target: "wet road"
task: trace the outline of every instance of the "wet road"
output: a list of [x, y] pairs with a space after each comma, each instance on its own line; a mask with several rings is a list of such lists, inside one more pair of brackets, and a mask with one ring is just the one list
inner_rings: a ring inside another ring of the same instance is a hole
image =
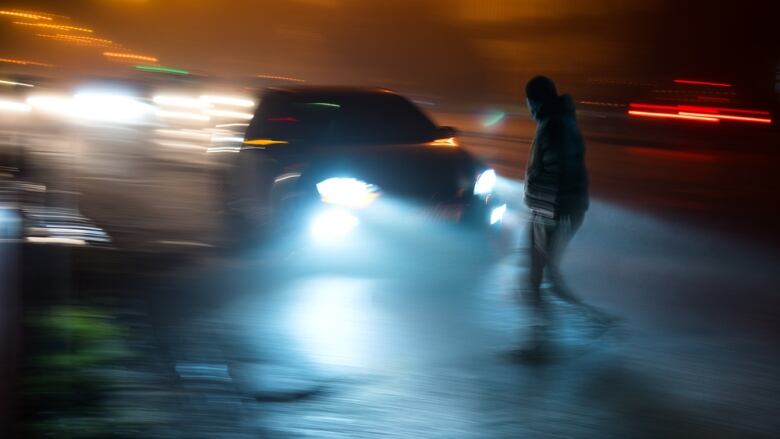
[[[516, 278], [522, 273], [521, 254], [483, 265], [442, 264], [409, 271], [348, 276], [336, 273], [274, 273], [270, 282], [266, 265], [247, 262], [207, 278], [220, 279], [210, 291], [219, 293], [219, 298], [178, 309], [174, 320], [166, 313], [165, 322], [177, 322], [166, 331], [173, 356], [179, 364], [224, 365], [230, 372], [238, 392], [255, 396], [261, 404], [252, 405], [248, 420], [281, 437], [504, 437], [517, 435], [575, 437], [723, 437], [772, 435], [775, 420], [766, 416], [768, 408], [777, 407], [777, 354], [756, 321], [772, 318], [773, 309], [764, 316], [738, 306], [706, 306], [737, 288], [755, 298], [766, 293], [762, 280], [734, 284], [734, 272], [705, 260], [693, 266], [689, 253], [677, 260], [702, 277], [687, 279], [661, 249], [667, 244], [690, 246], [683, 233], [663, 233], [656, 224], [643, 224], [627, 233], [655, 233], [660, 245], [647, 245], [648, 255], [632, 255], [620, 241], [626, 232], [618, 227], [625, 212], [599, 203], [595, 206], [617, 217], [615, 223], [591, 218], [574, 244], [565, 269], [571, 282], [585, 298], [625, 319], [623, 325], [595, 339], [587, 322], [566, 304], [554, 303], [557, 329], [551, 361], [537, 365], [517, 364], [508, 354], [523, 338], [527, 313], [515, 302]], [[172, 301], [159, 309], [171, 309], [193, 290], [179, 286], [167, 291]], [[607, 233], [616, 237], [605, 249], [598, 235]], [[593, 257], [594, 244], [610, 253], [608, 257]], [[710, 284], [691, 287], [706, 275]]]
[[[528, 313], [515, 297], [525, 267], [524, 210], [514, 202], [507, 223], [506, 250], [493, 259], [476, 258], [456, 244], [390, 269], [318, 270], [256, 252], [225, 254], [209, 159], [199, 150], [158, 147], [137, 141], [148, 132], [81, 132], [52, 144], [53, 134], [25, 138], [41, 177], [66, 190], [57, 200], [75, 191], [79, 211], [106, 229], [118, 250], [91, 252], [73, 267], [102, 274], [91, 286], [121, 292], [137, 309], [124, 319], [140, 331], [139, 341], [154, 353], [155, 362], [129, 366], [157, 376], [157, 384], [174, 375], [178, 384], [171, 398], [162, 390], [145, 399], [147, 405], [170, 413], [181, 437], [417, 437], [771, 437], [778, 427], [774, 414], [780, 408], [777, 343], [776, 250], [756, 239], [722, 233], [674, 214], [695, 211], [688, 202], [698, 198], [705, 207], [722, 205], [700, 197], [695, 187], [679, 196], [656, 199], [640, 186], [654, 180], [679, 184], [686, 174], [657, 173], [657, 168], [697, 169], [719, 175], [700, 154], [723, 160], [720, 153], [665, 154], [653, 148], [591, 141], [589, 147], [595, 190], [593, 206], [564, 263], [563, 272], [584, 299], [622, 318], [622, 324], [597, 338], [577, 311], [562, 303], [553, 303], [557, 325], [553, 357], [542, 365], [519, 364], [507, 354], [524, 339]], [[467, 143], [512, 178], [523, 165], [530, 131], [520, 122], [510, 137], [465, 129]], [[509, 200], [519, 200], [520, 183], [508, 177], [501, 186]], [[620, 191], [644, 194], [621, 203]], [[622, 189], [609, 191], [610, 181], [623, 181]], [[616, 161], [625, 165], [616, 174], [608, 171]], [[697, 183], [713, 192], [714, 179]], [[673, 204], [671, 210], [658, 209], [659, 203]], [[626, 174], [643, 184], [628, 184]]]

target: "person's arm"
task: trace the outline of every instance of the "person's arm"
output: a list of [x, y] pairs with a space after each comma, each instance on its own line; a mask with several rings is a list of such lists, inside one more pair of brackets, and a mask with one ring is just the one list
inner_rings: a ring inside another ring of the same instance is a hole
[[557, 189], [559, 184], [563, 169], [563, 136], [563, 132], [562, 128], [557, 120], [550, 120], [545, 128], [545, 135], [541, 144], [542, 150], [540, 168], [540, 173], [545, 184]]
[[526, 191], [525, 200], [528, 207], [547, 216], [554, 216], [556, 208], [556, 201], [559, 188], [559, 183], [561, 171], [560, 160], [560, 134], [555, 122], [551, 121], [540, 126], [535, 139], [531, 158], [526, 175]]
[[561, 135], [559, 161], [558, 191], [556, 203], [560, 211], [569, 211], [575, 209], [587, 208], [587, 175], [584, 162], [584, 141], [577, 127], [572, 123], [568, 123], [564, 128]]

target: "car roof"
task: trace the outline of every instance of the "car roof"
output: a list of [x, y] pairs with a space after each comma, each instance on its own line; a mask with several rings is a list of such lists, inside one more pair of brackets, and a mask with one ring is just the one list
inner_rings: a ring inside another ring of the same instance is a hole
[[363, 96], [393, 94], [391, 95], [398, 95], [392, 91], [387, 89], [371, 87], [341, 86], [298, 85], [300, 86], [270, 87], [265, 90], [268, 93], [295, 95], [301, 97], [321, 97], [346, 98]]

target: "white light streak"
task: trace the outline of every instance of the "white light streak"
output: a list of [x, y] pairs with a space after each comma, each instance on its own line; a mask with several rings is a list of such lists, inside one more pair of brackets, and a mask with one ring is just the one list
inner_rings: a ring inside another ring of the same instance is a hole
[[4, 85], [15, 86], [34, 87], [34, 85], [30, 84], [12, 81], [2, 80], [0, 80], [0, 84]]
[[153, 102], [159, 105], [185, 108], [200, 109], [209, 107], [209, 103], [195, 98], [182, 96], [164, 95], [155, 95], [153, 98]]
[[233, 111], [221, 110], [207, 110], [203, 112], [213, 117], [228, 118], [233, 118], [238, 119], [251, 120], [255, 116], [251, 113]]
[[249, 108], [254, 106], [256, 104], [253, 100], [243, 97], [234, 96], [212, 95], [204, 95], [200, 97], [201, 100], [210, 104], [216, 104]]
[[29, 112], [31, 110], [30, 106], [22, 102], [0, 99], [0, 111], [12, 112], [23, 113]]
[[156, 114], [158, 117], [163, 118], [175, 119], [197, 121], [209, 121], [210, 117], [201, 113], [183, 112], [178, 111], [158, 110]]

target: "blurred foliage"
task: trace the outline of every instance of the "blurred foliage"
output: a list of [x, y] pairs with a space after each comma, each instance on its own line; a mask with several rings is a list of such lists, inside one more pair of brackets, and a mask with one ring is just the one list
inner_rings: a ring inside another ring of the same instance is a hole
[[75, 306], [57, 306], [36, 314], [28, 320], [32, 340], [30, 361], [25, 373], [24, 397], [27, 416], [28, 435], [67, 438], [124, 437], [126, 432], [135, 431], [151, 417], [134, 415], [133, 410], [112, 401], [112, 393], [127, 386], [126, 375], [120, 366], [123, 362], [131, 357], [126, 341], [128, 334], [110, 314], [98, 308]]

